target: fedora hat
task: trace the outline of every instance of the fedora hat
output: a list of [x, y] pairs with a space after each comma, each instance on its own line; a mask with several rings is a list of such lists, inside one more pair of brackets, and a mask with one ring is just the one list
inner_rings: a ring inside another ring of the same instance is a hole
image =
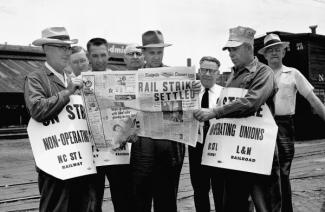
[[231, 28], [229, 31], [229, 36], [228, 40], [226, 44], [222, 49], [222, 50], [226, 50], [227, 48], [236, 47], [237, 47], [243, 44], [244, 43], [254, 44], [254, 36], [256, 31], [254, 29], [247, 27], [237, 26], [239, 27]]
[[40, 38], [34, 41], [33, 42], [32, 44], [36, 46], [41, 46], [45, 44], [74, 44], [78, 43], [78, 39], [73, 39], [71, 40], [67, 31], [65, 28], [66, 27], [51, 27], [44, 29], [42, 32], [42, 38]]
[[283, 48], [287, 47], [289, 46], [289, 42], [283, 42], [281, 41], [279, 36], [276, 34], [271, 33], [266, 36], [265, 35], [264, 42], [264, 47], [259, 50], [258, 53], [264, 55], [265, 51], [267, 48], [272, 46], [279, 45], [283, 46]]
[[162, 33], [158, 30], [152, 30], [154, 31], [149, 31], [145, 32], [142, 36], [142, 46], [137, 46], [137, 48], [141, 48], [158, 47], [167, 47], [173, 45], [171, 44], [164, 43], [164, 39]]

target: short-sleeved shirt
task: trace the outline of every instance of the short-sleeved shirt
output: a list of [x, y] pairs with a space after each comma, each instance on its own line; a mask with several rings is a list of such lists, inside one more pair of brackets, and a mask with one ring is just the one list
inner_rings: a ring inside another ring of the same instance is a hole
[[296, 69], [291, 67], [287, 67], [283, 65], [280, 70], [275, 72], [275, 83], [278, 90], [274, 98], [275, 108], [275, 115], [291, 115], [295, 114], [296, 99], [296, 95], [297, 91], [306, 98], [309, 93], [313, 91], [313, 87], [303, 75]]

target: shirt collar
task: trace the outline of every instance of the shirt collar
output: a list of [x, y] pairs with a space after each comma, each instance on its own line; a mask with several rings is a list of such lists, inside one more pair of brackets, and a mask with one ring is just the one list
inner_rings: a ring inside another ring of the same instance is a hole
[[[217, 84], [214, 84], [209, 90], [209, 92], [216, 93], [217, 93], [217, 86], [218, 88]], [[200, 92], [202, 95], [205, 91], [205, 87], [203, 86], [201, 86], [201, 90]]]
[[67, 77], [64, 71], [63, 74], [63, 75], [59, 73], [46, 62], [45, 61], [45, 65], [47, 69], [51, 71], [54, 75], [58, 77], [63, 84], [67, 87]]
[[280, 70], [284, 73], [291, 72], [291, 69], [286, 67], [287, 66], [282, 65], [281, 69], [283, 70]]

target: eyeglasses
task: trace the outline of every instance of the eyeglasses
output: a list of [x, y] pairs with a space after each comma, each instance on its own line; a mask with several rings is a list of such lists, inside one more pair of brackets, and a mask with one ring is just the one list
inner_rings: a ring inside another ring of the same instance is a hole
[[80, 59], [72, 60], [72, 62], [75, 66], [76, 65], [87, 63], [87, 59], [83, 58]]
[[201, 68], [199, 69], [200, 73], [205, 74], [209, 73], [210, 74], [215, 74], [218, 70], [213, 69], [209, 69]]
[[142, 53], [140, 52], [130, 52], [126, 54], [126, 55], [130, 56], [134, 56], [134, 55], [138, 57], [142, 56]]
[[66, 52], [70, 51], [69, 52], [71, 51], [71, 47], [69, 46], [64, 46], [54, 45], [50, 44], [52, 45], [47, 44], [47, 46], [50, 46], [59, 48], [59, 49], [64, 51]]

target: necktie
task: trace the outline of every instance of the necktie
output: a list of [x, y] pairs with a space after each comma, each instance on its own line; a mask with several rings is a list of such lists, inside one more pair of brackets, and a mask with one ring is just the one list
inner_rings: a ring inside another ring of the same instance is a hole
[[[201, 108], [209, 108], [209, 88], [205, 88], [205, 91], [202, 97], [201, 104]], [[209, 121], [205, 121], [204, 124], [204, 126], [209, 126]]]

